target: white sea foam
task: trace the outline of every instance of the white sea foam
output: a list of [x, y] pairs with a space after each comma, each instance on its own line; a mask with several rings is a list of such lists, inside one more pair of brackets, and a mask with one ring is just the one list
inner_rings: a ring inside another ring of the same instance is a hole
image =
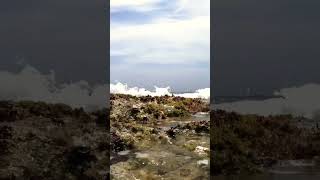
[[195, 93], [190, 93], [176, 94], [176, 96], [184, 97], [189, 98], [196, 98], [209, 99], [210, 97], [210, 88], [205, 88], [203, 89], [199, 89], [194, 92]]
[[110, 86], [110, 92], [114, 94], [118, 93], [119, 94], [127, 94], [135, 96], [148, 96], [146, 95], [155, 96], [162, 96], [167, 95], [171, 96], [171, 95], [188, 98], [196, 98], [209, 99], [210, 97], [210, 88], [200, 89], [199, 89], [192, 93], [172, 93], [170, 87], [166, 87], [162, 88], [155, 86], [153, 91], [146, 90], [145, 88], [133, 87], [128, 87], [128, 85], [124, 83], [118, 82], [114, 84], [111, 83]]
[[118, 82], [114, 84], [111, 83], [110, 86], [110, 93], [115, 94], [126, 94], [136, 96], [146, 96], [148, 95], [153, 96], [157, 96], [172, 95], [170, 92], [170, 87], [160, 88], [155, 86], [155, 91], [149, 91], [144, 88], [133, 87], [129, 87], [127, 86], [129, 85]]
[[[23, 100], [42, 101], [50, 103], [64, 103], [74, 107], [83, 107], [87, 110], [94, 110], [98, 108], [108, 107], [107, 101], [108, 97], [107, 91], [108, 85], [106, 84], [97, 84], [91, 87], [88, 82], [83, 80], [78, 82], [58, 84], [56, 81], [54, 72], [47, 74], [42, 73], [35, 68], [27, 64], [20, 72], [16, 73], [5, 71], [0, 71], [0, 100], [8, 100], [19, 101]], [[129, 94], [137, 96], [144, 96], [148, 95], [155, 96], [172, 95], [169, 87], [160, 88], [155, 86], [155, 91], [149, 91], [143, 88], [138, 88], [136, 87], [130, 88], [125, 84], [118, 83], [114, 84], [110, 84], [110, 93], [116, 93]], [[198, 90], [194, 93], [174, 94], [175, 96], [209, 98], [209, 88], [204, 90]]]
[[244, 114], [257, 114], [264, 115], [287, 114], [291, 114], [295, 116], [303, 116], [309, 118], [320, 120], [320, 84], [308, 84], [298, 87], [286, 88], [274, 93], [276, 95], [284, 97], [282, 98], [275, 98], [259, 101], [242, 101], [230, 103], [225, 103], [213, 105], [213, 109], [221, 109], [229, 111], [235, 111]]
[[107, 106], [106, 100], [107, 100], [106, 90], [108, 85], [101, 84], [96, 85], [92, 87], [85, 81], [80, 81], [73, 83], [66, 83], [58, 85], [55, 80], [55, 76], [54, 72], [47, 74], [41, 74], [38, 70], [31, 66], [27, 65], [20, 72], [16, 73], [9, 72], [5, 71], [0, 71], [0, 100], [9, 100], [18, 101], [23, 100], [42, 101], [50, 103], [64, 103], [74, 107], [83, 107], [88, 110], [95, 109]]

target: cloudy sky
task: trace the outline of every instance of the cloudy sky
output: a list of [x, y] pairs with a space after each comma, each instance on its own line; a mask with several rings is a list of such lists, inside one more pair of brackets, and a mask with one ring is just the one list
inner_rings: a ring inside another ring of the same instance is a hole
[[320, 63], [320, 53], [319, 49], [320, 35], [320, 25], [319, 21], [320, 17], [320, 1], [282, 0], [265, 0], [261, 1], [251, 0], [214, 0], [212, 6], [212, 15], [214, 26], [212, 29], [214, 38], [213, 44], [214, 50], [213, 77], [214, 84], [213, 89], [216, 95], [243, 95], [248, 88], [261, 93], [270, 94], [279, 89], [305, 85], [311, 83], [320, 83], [320, 75], [319, 71]]
[[34, 0], [27, 1], [23, 0], [2, 0], [0, 3], [0, 22], [2, 22], [0, 30], [0, 100], [29, 100], [53, 102], [61, 102], [76, 106], [88, 106], [93, 107], [106, 105], [105, 100], [108, 88], [102, 85], [109, 83], [108, 73], [109, 65], [109, 50], [108, 43], [109, 25], [105, 10], [106, 0], [100, 0], [95, 1], [85, 0], [56, 0], [52, 1]]
[[152, 89], [154, 85], [164, 87], [169, 86], [176, 91], [190, 91], [202, 88], [206, 88], [210, 86], [210, 0], [135, 0], [111, 0], [110, 41], [111, 46], [110, 50], [111, 62], [111, 83], [118, 81], [126, 83], [130, 86], [137, 86]]
[[57, 80], [61, 83], [85, 80], [92, 84], [100, 84], [108, 82], [106, 75], [109, 64], [108, 59], [108, 46], [107, 38], [109, 33], [108, 22], [104, 8], [106, 3], [105, 0], [90, 1], [86, 0], [56, 0], [52, 1], [34, 0], [30, 1], [20, 0], [2, 0], [0, 3], [0, 22], [2, 22], [0, 29], [0, 71], [18, 72], [26, 65], [30, 65], [34, 67], [42, 73], [47, 74], [51, 70], [55, 71]]

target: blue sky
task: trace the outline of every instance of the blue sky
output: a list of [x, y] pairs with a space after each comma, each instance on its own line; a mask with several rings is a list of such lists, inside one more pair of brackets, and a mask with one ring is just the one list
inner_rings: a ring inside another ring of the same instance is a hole
[[133, 86], [145, 87], [152, 90], [155, 85], [164, 87], [169, 86], [176, 91], [189, 91], [209, 87], [210, 83], [210, 0], [126, 0], [110, 0], [111, 8], [111, 47], [110, 51], [111, 55], [111, 83], [118, 81]]

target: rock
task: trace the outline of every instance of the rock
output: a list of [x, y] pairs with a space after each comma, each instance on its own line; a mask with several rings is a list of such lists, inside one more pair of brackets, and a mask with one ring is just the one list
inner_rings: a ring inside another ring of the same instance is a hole
[[182, 168], [181, 170], [180, 168], [180, 176], [185, 177], [189, 176], [191, 174], [191, 170], [190, 169], [186, 169]]
[[0, 122], [12, 122], [18, 120], [18, 115], [16, 110], [8, 104], [6, 104], [3, 102], [2, 101], [0, 108]]
[[134, 117], [136, 117], [140, 112], [140, 108], [138, 106], [134, 105], [133, 105], [132, 109], [130, 111], [130, 115]]
[[114, 152], [118, 152], [126, 150], [129, 146], [129, 144], [128, 144], [119, 136], [114, 132], [111, 132], [110, 138], [111, 136], [111, 143], [110, 141], [111, 146], [111, 150]]
[[91, 164], [90, 163], [97, 160], [95, 156], [91, 153], [91, 151], [90, 147], [76, 146], [78, 147], [75, 147], [71, 148], [71, 150], [65, 154], [65, 158], [67, 169], [73, 174], [77, 176], [81, 176], [86, 170], [90, 168]]
[[178, 128], [180, 127], [176, 126], [175, 127], [171, 127], [170, 129], [166, 131], [166, 134], [171, 138], [175, 138], [177, 133], [179, 132], [179, 129]]
[[159, 136], [159, 138], [163, 144], [168, 144], [166, 143], [170, 144], [174, 144], [171, 142], [170, 136], [169, 138], [168, 135], [161, 133]]
[[204, 166], [208, 166], [209, 164], [209, 160], [205, 159], [203, 160], [201, 160], [197, 161], [197, 164], [201, 166], [204, 165]]
[[108, 109], [104, 108], [104, 109], [96, 111], [93, 113], [92, 113], [95, 117], [95, 121], [98, 126], [107, 127], [109, 123], [109, 113], [110, 113]]
[[200, 155], [205, 155], [209, 154], [210, 151], [209, 148], [204, 147], [200, 146], [197, 146], [194, 151], [195, 152]]
[[149, 156], [149, 154], [147, 153], [136, 152], [136, 154], [135, 152], [136, 158], [148, 158]]
[[187, 141], [184, 145], [184, 147], [185, 147], [190, 151], [194, 151], [196, 149], [198, 142], [195, 140], [191, 140]]
[[130, 150], [126, 150], [118, 152], [118, 155], [124, 156], [129, 154], [130, 152]]
[[13, 131], [12, 127], [5, 125], [4, 126], [0, 126], [0, 139], [10, 139], [12, 136], [12, 131]]

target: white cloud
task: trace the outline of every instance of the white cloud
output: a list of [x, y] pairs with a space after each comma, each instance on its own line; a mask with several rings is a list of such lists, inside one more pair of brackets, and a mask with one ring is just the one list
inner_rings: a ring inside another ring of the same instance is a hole
[[[121, 2], [111, 2], [111, 12], [125, 13], [115, 19], [111, 19], [110, 39], [111, 41], [111, 79], [116, 79], [132, 84], [140, 84], [142, 87], [154, 85], [154, 84], [164, 86], [171, 85], [175, 90], [198, 89], [209, 84], [209, 74], [210, 52], [210, 0], [199, 0], [195, 1], [187, 0], [147, 0], [139, 1], [135, 2], [126, 0]], [[189, 94], [185, 94], [185, 96], [197, 96], [204, 93], [207, 98], [210, 90], [206, 89], [205, 90]], [[125, 18], [126, 13], [132, 11], [141, 13], [139, 16]], [[164, 67], [171, 67], [172, 63], [178, 69], [168, 68], [164, 72]], [[155, 66], [141, 66], [141, 64], [156, 64]], [[160, 69], [157, 64], [167, 64]], [[141, 14], [148, 16], [143, 20]], [[209, 67], [202, 67], [205, 63]], [[131, 22], [128, 22], [129, 18]]]
[[178, 7], [175, 12], [176, 13], [186, 12], [188, 14], [192, 16], [210, 16], [210, 0], [178, 0], [177, 3], [177, 7]]
[[110, 0], [110, 8], [111, 12], [115, 12], [128, 9], [135, 11], [142, 11], [140, 12], [150, 11], [156, 9], [156, 4], [160, 2], [162, 0]]
[[[164, 7], [160, 7], [159, 3], [164, 2], [163, 0], [110, 0], [110, 8], [111, 12], [116, 12], [126, 10], [141, 12], [147, 12], [149, 11], [162, 9]], [[192, 0], [171, 0], [167, 2], [167, 4], [171, 3], [175, 5], [176, 9], [175, 7], [174, 13], [181, 13], [181, 12], [189, 14], [193, 16], [205, 15], [206, 16], [210, 14], [210, 0], [196, 0], [198, 1]]]
[[142, 24], [126, 26], [117, 26], [111, 28], [111, 56], [115, 56], [121, 54], [127, 57], [123, 59], [128, 63], [152, 63], [173, 64], [180, 63], [189, 64], [201, 62], [209, 62], [210, 56], [210, 20], [208, 16], [201, 17], [197, 17], [189, 19], [178, 20], [174, 19], [159, 19], [149, 24]]
[[[185, 64], [206, 63], [210, 63], [210, 0], [201, 0], [197, 1], [185, 0], [169, 1], [176, 6], [170, 11], [162, 14], [153, 18], [152, 22], [141, 24], [130, 24], [118, 22], [111, 22], [111, 56], [120, 56], [125, 63], [132, 64], [146, 63], [163, 64]], [[111, 9], [119, 9], [119, 7], [126, 8], [129, 10], [136, 10], [141, 8], [145, 10], [151, 7], [154, 8], [162, 8], [156, 4], [160, 1], [149, 1], [145, 0], [137, 1], [132, 1], [126, 0], [124, 1], [111, 1]], [[183, 19], [172, 18], [177, 15], [182, 15]]]

